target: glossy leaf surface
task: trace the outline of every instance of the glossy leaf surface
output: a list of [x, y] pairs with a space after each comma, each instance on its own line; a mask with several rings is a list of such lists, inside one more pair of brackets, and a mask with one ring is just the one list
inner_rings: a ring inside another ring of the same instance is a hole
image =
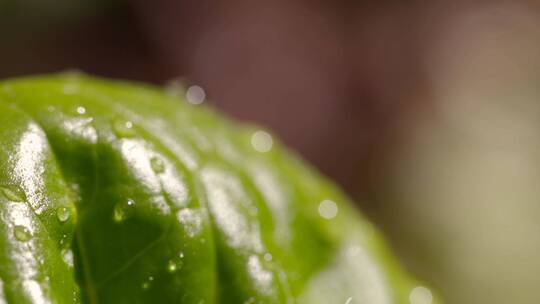
[[349, 200], [335, 186], [281, 147], [269, 133], [256, 127], [234, 124], [209, 108], [193, 105], [163, 90], [139, 84], [101, 80], [79, 75], [60, 75], [12, 80], [0, 85], [0, 303], [228, 303], [373, 304], [408, 303], [416, 283], [395, 263], [378, 233], [354, 208]]

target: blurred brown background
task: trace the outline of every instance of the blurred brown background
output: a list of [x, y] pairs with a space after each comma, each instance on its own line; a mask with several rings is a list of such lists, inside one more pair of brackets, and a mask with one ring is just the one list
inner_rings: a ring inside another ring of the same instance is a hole
[[0, 78], [75, 68], [92, 74], [162, 83], [179, 76], [205, 88], [209, 103], [240, 119], [257, 122], [272, 128], [284, 141], [342, 185], [389, 236], [393, 246], [408, 267], [439, 289], [449, 303], [538, 303], [540, 275], [540, 154], [540, 4], [535, 1], [332, 1], [272, 0], [268, 1], [120, 0], [0, 0]]

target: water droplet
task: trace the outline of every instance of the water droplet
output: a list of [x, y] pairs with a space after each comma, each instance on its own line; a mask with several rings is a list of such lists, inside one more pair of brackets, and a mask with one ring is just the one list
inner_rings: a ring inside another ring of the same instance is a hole
[[57, 215], [57, 219], [61, 222], [66, 222], [69, 218], [71, 214], [70, 210], [66, 207], [64, 206], [62, 206], [58, 208], [56, 214]]
[[0, 186], [0, 189], [5, 197], [9, 200], [15, 202], [23, 202], [26, 200], [26, 196], [24, 192], [19, 188], [15, 186]]
[[265, 253], [264, 256], [264, 260], [268, 262], [272, 261], [273, 257], [272, 254], [268, 253]]
[[167, 265], [167, 270], [171, 273], [173, 273], [180, 269], [183, 265], [183, 262], [180, 260], [170, 260]]
[[428, 288], [422, 286], [418, 286], [418, 287], [413, 288], [409, 296], [409, 300], [411, 304], [431, 304], [433, 300], [433, 296], [431, 292]]
[[170, 273], [176, 272], [177, 268], [176, 262], [172, 260], [171, 260], [168, 262], [167, 269]]
[[173, 273], [182, 268], [184, 261], [183, 263], [184, 254], [181, 250], [178, 254], [178, 257], [170, 260], [167, 265], [167, 270], [171, 273]]
[[133, 200], [129, 199], [127, 201], [120, 203], [117, 204], [114, 209], [113, 216], [114, 221], [118, 223], [123, 221], [131, 216], [135, 203]]
[[319, 205], [318, 211], [321, 217], [322, 217], [326, 219], [332, 219], [336, 217], [338, 212], [338, 208], [336, 203], [334, 201], [326, 199], [322, 201]]
[[193, 85], [188, 88], [186, 92], [186, 98], [189, 103], [196, 105], [203, 103], [206, 97], [206, 94], [203, 88], [199, 86], [195, 85]]
[[161, 159], [157, 157], [153, 157], [150, 161], [151, 167], [155, 173], [163, 173], [165, 170], [165, 165], [162, 159]]
[[273, 140], [271, 135], [267, 132], [260, 130], [255, 132], [254, 132], [251, 138], [251, 144], [254, 149], [259, 152], [263, 153], [267, 152], [271, 150], [273, 145]]
[[20, 241], [25, 242], [31, 239], [32, 236], [30, 232], [26, 227], [19, 225], [18, 225], [14, 227], [14, 231], [13, 232], [16, 239]]
[[86, 108], [82, 106], [78, 106], [76, 109], [76, 111], [77, 113], [82, 115], [86, 113]]
[[132, 137], [136, 135], [136, 133], [133, 127], [133, 122], [129, 121], [118, 120], [113, 123], [113, 128], [118, 137]]
[[67, 265], [71, 267], [73, 267], [73, 253], [71, 250], [67, 249], [63, 249], [61, 253], [62, 254], [62, 258]]

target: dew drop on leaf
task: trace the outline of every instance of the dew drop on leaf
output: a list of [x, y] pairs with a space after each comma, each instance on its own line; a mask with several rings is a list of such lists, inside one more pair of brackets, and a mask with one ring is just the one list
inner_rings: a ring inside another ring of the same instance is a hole
[[163, 173], [165, 170], [165, 166], [163, 160], [157, 157], [152, 157], [154, 158], [151, 158], [150, 162], [152, 170], [156, 173]]
[[58, 208], [56, 213], [57, 217], [57, 219], [61, 222], [66, 222], [69, 218], [71, 216], [71, 212], [70, 211], [67, 207], [63, 206], [62, 206]]
[[16, 239], [20, 241], [25, 242], [31, 239], [32, 236], [30, 232], [26, 227], [19, 225], [18, 225], [14, 227], [14, 231], [13, 232]]
[[115, 120], [113, 124], [113, 129], [117, 136], [120, 137], [132, 137], [136, 135], [136, 133], [133, 127], [133, 123], [131, 121], [119, 120]]
[[26, 196], [24, 192], [19, 188], [15, 186], [0, 186], [0, 189], [3, 195], [9, 200], [15, 202], [23, 202], [26, 200]]
[[113, 217], [114, 221], [118, 223], [123, 221], [130, 217], [131, 216], [133, 212], [133, 208], [135, 204], [134, 200], [128, 199], [127, 201], [120, 203], [117, 204], [114, 208]]
[[184, 259], [184, 254], [181, 250], [178, 254], [179, 255], [175, 258], [170, 260], [167, 265], [167, 270], [171, 273], [175, 272], [180, 269], [181, 269], [184, 264], [183, 257]]
[[173, 273], [180, 269], [182, 265], [182, 261], [180, 261], [170, 260], [167, 265], [167, 268], [168, 272]]
[[86, 108], [82, 106], [78, 106], [76, 109], [76, 112], [81, 115], [85, 114], [86, 112]]

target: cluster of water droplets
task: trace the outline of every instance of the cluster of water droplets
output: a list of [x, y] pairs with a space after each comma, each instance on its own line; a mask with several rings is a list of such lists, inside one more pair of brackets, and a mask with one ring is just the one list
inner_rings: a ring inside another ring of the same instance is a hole
[[[168, 260], [168, 261], [165, 265], [165, 270], [170, 274], [174, 274], [179, 271], [181, 270], [184, 265], [184, 255], [183, 251], [180, 251], [176, 256]], [[144, 290], [147, 290], [151, 288], [155, 280], [155, 276], [151, 275], [150, 275], [145, 278], [141, 284], [141, 288]]]
[[[25, 203], [27, 200], [24, 190], [19, 187], [11, 185], [0, 186], [0, 194], [4, 196], [4, 198], [14, 203]], [[31, 230], [26, 226], [21, 224], [13, 225], [13, 236], [17, 241], [25, 243], [30, 241], [33, 236]], [[63, 224], [71, 217], [71, 211], [67, 206], [64, 205], [57, 207], [55, 214], [58, 221]], [[61, 256], [64, 261], [69, 267], [73, 267], [73, 252], [67, 248], [61, 250]], [[63, 234], [60, 240], [61, 247], [66, 247], [67, 234]], [[45, 260], [41, 257], [38, 261], [39, 264], [43, 265]], [[48, 275], [44, 280], [49, 280]]]
[[[21, 188], [14, 186], [9, 185], [0, 186], [0, 193], [9, 201], [16, 203], [22, 203], [26, 201], [26, 196], [24, 192]], [[26, 242], [31, 239], [32, 235], [29, 229], [23, 225], [15, 225], [13, 228], [13, 236], [18, 240], [22, 242]]]
[[184, 254], [181, 250], [177, 256], [178, 257], [174, 257], [168, 261], [167, 266], [167, 271], [170, 273], [174, 273], [181, 269], [183, 267], [184, 263], [183, 258], [184, 260]]
[[[135, 137], [137, 133], [132, 121], [122, 119], [112, 120], [111, 128], [118, 138], [128, 138]], [[132, 216], [135, 208], [135, 200], [128, 199], [115, 205], [113, 212], [113, 220], [118, 223], [122, 222]], [[25, 193], [21, 188], [14, 186], [4, 186], [0, 185], [0, 195], [5, 197], [9, 201], [17, 203], [25, 203], [27, 200]], [[204, 90], [198, 86], [191, 86], [183, 91], [188, 102], [195, 105], [202, 103], [206, 97]], [[69, 238], [67, 234], [63, 234], [60, 239], [61, 257], [69, 267], [73, 267], [74, 261], [73, 251], [69, 247], [68, 243]], [[171, 274], [177, 273], [184, 265], [184, 253], [180, 251], [166, 262], [164, 266], [166, 271]], [[33, 238], [32, 230], [24, 225], [14, 225], [12, 231], [14, 238], [21, 242], [28, 242]], [[57, 207], [53, 214], [60, 223], [66, 223], [72, 216], [72, 209], [68, 206], [62, 205]], [[150, 165], [152, 169], [157, 175], [166, 172], [166, 166], [164, 160], [157, 156], [149, 158]], [[62, 92], [67, 95], [72, 95], [77, 93], [80, 89], [77, 83], [62, 86]], [[155, 280], [155, 276], [149, 275], [142, 283], [141, 287], [146, 290], [150, 288]], [[87, 109], [82, 106], [76, 106], [73, 110], [75, 115], [87, 115]], [[46, 109], [50, 112], [55, 112], [57, 108], [50, 106]], [[42, 256], [39, 261], [41, 265], [45, 262]], [[47, 275], [46, 280], [50, 280]]]
[[[135, 137], [137, 133], [133, 122], [129, 120], [118, 119], [113, 121], [112, 125], [112, 129], [118, 138], [130, 138]], [[113, 213], [113, 220], [118, 223], [122, 222], [132, 216], [134, 212], [135, 202], [133, 199], [127, 199], [126, 201], [117, 203], [114, 208]], [[149, 162], [152, 169], [156, 174], [160, 174], [165, 172], [165, 163], [159, 156], [155, 156], [150, 158]]]
[[[113, 220], [117, 223], [123, 222], [133, 215], [136, 204], [133, 199], [127, 199], [127, 200], [116, 204], [113, 211]], [[131, 121], [123, 120], [115, 120], [112, 125], [114, 133], [120, 138], [130, 138], [136, 135], [134, 125]], [[173, 274], [179, 271], [184, 265], [184, 254], [181, 250], [177, 255], [168, 260], [165, 265], [165, 269], [168, 273]], [[149, 161], [152, 171], [157, 174], [163, 174], [166, 170], [166, 166], [164, 160], [158, 156], [154, 156], [149, 159]], [[155, 279], [155, 275], [150, 275], [141, 283], [141, 287], [144, 291], [150, 289], [154, 283]], [[183, 88], [176, 82], [172, 88], [168, 88], [174, 94], [179, 93], [176, 91]], [[193, 102], [195, 105], [203, 101]], [[195, 97], [187, 99], [189, 101]]]
[[[169, 84], [166, 88], [167, 92], [173, 96], [180, 97], [182, 93], [189, 104], [198, 105], [204, 102], [206, 98], [206, 94], [203, 88], [195, 85], [191, 86], [186, 89], [181, 82], [175, 81]], [[269, 152], [272, 148], [274, 143], [272, 136], [267, 131], [259, 130], [253, 133], [251, 139], [251, 144], [254, 150], [261, 153]], [[128, 199], [116, 204], [113, 209], [113, 218], [114, 222], [119, 223], [123, 222], [133, 215], [136, 204], [133, 199]], [[131, 138], [137, 135], [136, 129], [132, 121], [121, 119], [112, 120], [112, 129], [118, 138]], [[177, 255], [168, 260], [165, 265], [166, 271], [171, 274], [178, 272], [184, 265], [184, 254], [181, 250]], [[149, 160], [152, 169], [157, 175], [165, 172], [166, 168], [165, 163], [161, 157], [153, 156]], [[337, 214], [337, 210], [333, 211], [331, 206], [326, 206], [327, 201], [322, 202], [320, 208], [321, 217], [332, 218]], [[64, 222], [68, 220], [70, 216], [70, 210], [66, 207], [62, 206], [57, 209], [56, 216], [60, 222]], [[62, 257], [66, 264], [73, 266], [73, 252], [67, 248], [62, 250]], [[155, 275], [148, 275], [141, 284], [142, 290], [149, 290], [154, 283], [155, 279]], [[65, 94], [73, 94], [79, 89], [75, 86], [68, 86], [63, 89]], [[29, 231], [21, 230], [16, 232], [20, 239], [30, 238]], [[264, 263], [273, 263], [273, 257], [271, 253], [266, 253], [263, 257]], [[75, 107], [75, 112], [80, 115], [85, 115], [88, 111], [82, 106]], [[8, 194], [13, 197], [17, 196], [15, 191]], [[255, 298], [247, 300], [247, 303], [255, 302]], [[27, 237], [25, 233], [29, 233]]]
[[[60, 244], [63, 248], [61, 251], [61, 256], [63, 260], [69, 267], [73, 267], [74, 263], [73, 253], [72, 250], [67, 247], [68, 246], [67, 242], [68, 238], [68, 234], [63, 234], [60, 240]], [[66, 206], [61, 206], [56, 209], [56, 216], [57, 220], [61, 223], [65, 223], [71, 218], [72, 214], [71, 209]]]
[[154, 277], [153, 276], [149, 276], [142, 284], [142, 289], [146, 290], [150, 288], [154, 280]]

